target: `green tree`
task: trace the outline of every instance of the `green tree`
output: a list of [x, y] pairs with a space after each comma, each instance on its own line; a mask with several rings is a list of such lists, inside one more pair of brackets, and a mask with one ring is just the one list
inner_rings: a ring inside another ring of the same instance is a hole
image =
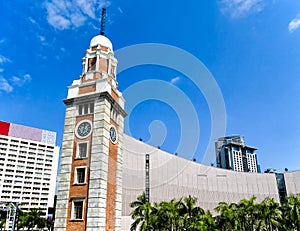
[[18, 228], [22, 228], [23, 231], [25, 228], [29, 231], [34, 229], [32, 228], [44, 229], [42, 228], [46, 227], [46, 218], [42, 217], [42, 214], [40, 209], [32, 208], [29, 212], [25, 212], [21, 210], [19, 211]]
[[274, 199], [268, 197], [262, 201], [258, 206], [259, 210], [257, 230], [266, 230], [270, 231], [277, 230], [281, 227], [282, 217], [282, 213], [280, 209], [280, 204], [274, 201]]
[[19, 210], [18, 215], [18, 220], [17, 229], [18, 231], [21, 227], [22, 230], [24, 230], [27, 224], [28, 220], [28, 213], [21, 210]]
[[180, 212], [180, 216], [181, 215], [183, 219], [182, 218], [183, 223], [181, 227], [182, 230], [191, 230], [196, 228], [199, 224], [198, 220], [202, 217], [201, 216], [205, 214], [205, 212], [202, 208], [195, 206], [197, 199], [198, 198], [192, 197], [190, 195], [187, 197], [183, 198], [182, 208]]
[[[37, 226], [40, 226], [37, 228], [45, 227], [46, 223], [45, 223], [43, 218], [41, 217], [41, 213], [40, 209], [33, 208], [31, 209], [30, 210], [28, 214], [28, 221], [27, 225], [28, 231], [32, 229]], [[44, 221], [44, 225], [43, 227], [43, 223]]]
[[131, 230], [135, 230], [138, 226], [140, 231], [146, 231], [153, 230], [152, 226], [153, 220], [152, 216], [154, 209], [151, 205], [151, 203], [147, 201], [145, 193], [144, 193], [138, 197], [136, 201], [132, 202], [129, 206], [134, 209], [131, 213], [131, 216], [134, 221], [131, 226]]
[[6, 222], [6, 211], [2, 211], [1, 209], [0, 214], [0, 229], [1, 231], [3, 227], [4, 229]]
[[164, 201], [160, 203], [158, 208], [157, 215], [160, 219], [164, 221], [164, 226], [166, 229], [167, 230], [175, 231], [180, 230], [180, 224], [183, 224], [183, 218], [181, 215], [183, 214], [179, 213], [183, 210], [183, 204], [181, 200], [172, 199], [170, 202]]
[[146, 199], [144, 194], [137, 198], [137, 200], [129, 205], [134, 209], [131, 214], [134, 221], [130, 229], [135, 231], [138, 226], [140, 231], [154, 231], [158, 230], [171, 231], [185, 230], [192, 231], [280, 231], [300, 231], [300, 196], [292, 196], [286, 198], [286, 202], [282, 205], [276, 202], [271, 198], [267, 198], [260, 203], [255, 203], [255, 197], [248, 199], [242, 199], [238, 204], [234, 203], [229, 204], [221, 201], [215, 209], [219, 215], [213, 216], [209, 210], [205, 211], [200, 207], [196, 207], [197, 198], [189, 196], [179, 200], [173, 199], [170, 201], [163, 201], [158, 204], [155, 202], [153, 207]]
[[239, 231], [240, 225], [240, 223], [238, 213], [238, 205], [234, 203], [229, 204], [225, 202], [220, 202], [218, 206], [214, 209], [221, 214], [217, 215], [219, 216], [216, 216], [216, 220], [217, 226], [221, 229], [219, 230], [230, 231]]
[[290, 196], [286, 197], [285, 201], [282, 207], [282, 209], [284, 220], [284, 225], [291, 230], [295, 230], [300, 231], [300, 195], [296, 195], [298, 196]]
[[239, 225], [241, 230], [246, 231], [255, 230], [259, 209], [258, 205], [254, 202], [256, 198], [254, 195], [252, 198], [248, 199], [241, 199], [238, 205], [238, 211], [237, 209], [238, 215]]
[[203, 214], [198, 214], [198, 216], [190, 223], [188, 229], [186, 230], [193, 231], [210, 231], [219, 230], [216, 225], [215, 218], [216, 217], [213, 217], [210, 211], [207, 211]]

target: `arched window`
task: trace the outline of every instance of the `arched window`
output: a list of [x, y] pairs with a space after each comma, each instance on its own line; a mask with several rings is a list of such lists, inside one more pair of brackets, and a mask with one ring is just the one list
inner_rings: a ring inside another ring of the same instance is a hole
[[88, 71], [92, 71], [96, 69], [96, 57], [89, 59], [88, 62]]

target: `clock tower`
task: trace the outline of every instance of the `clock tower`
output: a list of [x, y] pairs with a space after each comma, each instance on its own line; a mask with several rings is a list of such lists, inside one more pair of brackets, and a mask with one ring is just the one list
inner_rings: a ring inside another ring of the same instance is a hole
[[117, 61], [114, 55], [112, 44], [108, 38], [101, 34], [93, 37], [82, 61], [82, 72], [80, 79], [76, 80], [69, 86], [67, 99], [64, 100], [66, 110], [63, 141], [61, 158], [55, 221], [55, 231], [112, 230], [121, 230], [122, 188], [122, 159], [123, 127], [125, 114], [124, 107], [124, 99], [119, 91], [116, 76]]

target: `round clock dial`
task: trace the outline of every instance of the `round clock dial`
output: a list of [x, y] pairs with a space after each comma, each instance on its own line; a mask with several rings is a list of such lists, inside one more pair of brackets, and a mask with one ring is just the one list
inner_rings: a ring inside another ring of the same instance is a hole
[[85, 138], [89, 136], [91, 134], [92, 130], [92, 125], [90, 121], [86, 120], [82, 121], [77, 125], [75, 132], [77, 137], [80, 138]]
[[115, 144], [117, 141], [118, 136], [117, 138], [117, 132], [116, 128], [112, 125], [110, 127], [110, 131], [109, 129], [110, 133], [110, 139], [113, 144]]

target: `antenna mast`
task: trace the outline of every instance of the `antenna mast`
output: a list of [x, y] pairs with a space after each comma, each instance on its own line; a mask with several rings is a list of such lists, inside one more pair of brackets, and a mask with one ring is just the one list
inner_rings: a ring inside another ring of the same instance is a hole
[[104, 30], [105, 30], [105, 26], [106, 14], [106, 8], [102, 8], [101, 24], [100, 27], [100, 35], [105, 35]]

